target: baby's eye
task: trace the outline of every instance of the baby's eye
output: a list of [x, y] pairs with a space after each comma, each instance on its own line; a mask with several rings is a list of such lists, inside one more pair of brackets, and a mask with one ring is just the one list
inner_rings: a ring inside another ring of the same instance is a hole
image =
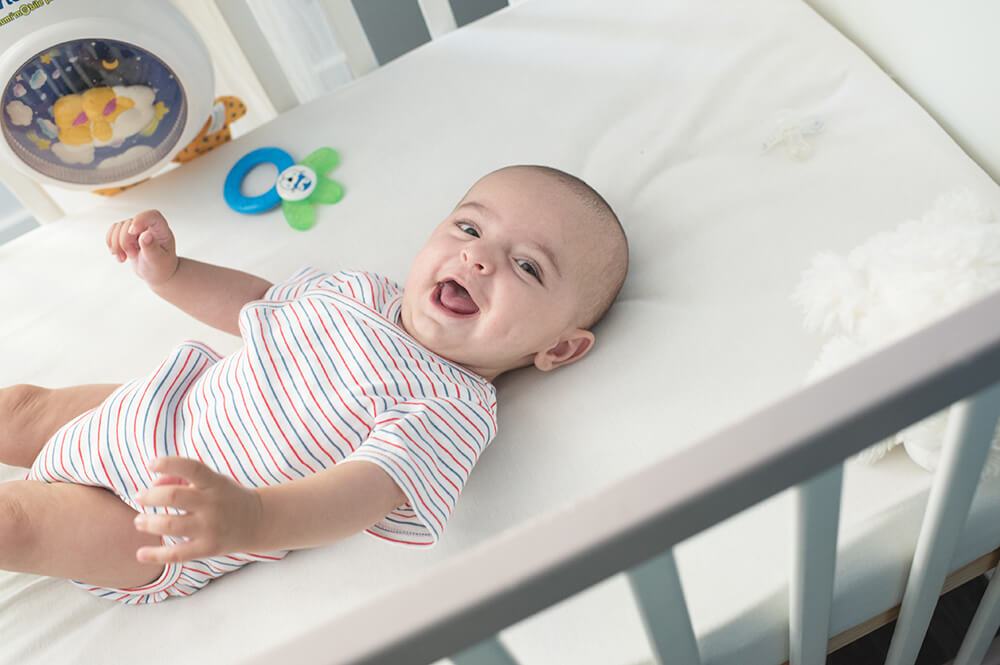
[[479, 237], [479, 233], [475, 226], [469, 223], [460, 221], [456, 222], [456, 226], [462, 231], [466, 233], [475, 237]]
[[540, 272], [536, 265], [530, 261], [524, 260], [517, 260], [517, 265], [524, 271], [539, 281], [541, 281], [540, 276]]

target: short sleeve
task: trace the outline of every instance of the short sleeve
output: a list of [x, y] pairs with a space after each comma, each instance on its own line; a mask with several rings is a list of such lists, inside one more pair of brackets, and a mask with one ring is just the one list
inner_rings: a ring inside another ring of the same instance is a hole
[[324, 272], [311, 267], [306, 267], [301, 269], [285, 281], [274, 284], [267, 290], [260, 300], [274, 302], [278, 302], [294, 300], [302, 294], [330, 277], [330, 273]]
[[377, 464], [391, 476], [407, 497], [409, 501], [367, 531], [373, 535], [395, 542], [408, 545], [433, 545], [438, 541], [454, 509], [461, 491], [475, 463], [496, 432], [495, 411], [483, 404], [446, 399], [432, 399], [398, 404], [382, 413], [367, 440], [343, 461], [365, 460]]

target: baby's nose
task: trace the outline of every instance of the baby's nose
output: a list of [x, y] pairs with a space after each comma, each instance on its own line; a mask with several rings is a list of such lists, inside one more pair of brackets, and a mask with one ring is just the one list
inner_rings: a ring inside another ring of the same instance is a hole
[[488, 275], [492, 268], [490, 261], [481, 254], [474, 254], [468, 247], [461, 250], [461, 256], [464, 263], [472, 264], [474, 269], [479, 272]]

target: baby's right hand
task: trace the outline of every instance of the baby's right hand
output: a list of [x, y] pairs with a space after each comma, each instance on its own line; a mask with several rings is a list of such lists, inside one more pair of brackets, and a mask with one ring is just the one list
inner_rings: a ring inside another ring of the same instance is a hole
[[134, 272], [151, 286], [162, 284], [172, 277], [178, 266], [174, 237], [165, 219], [159, 211], [149, 210], [140, 213], [134, 217], [112, 225], [106, 236], [106, 243], [112, 254], [116, 256], [120, 263], [132, 258]]

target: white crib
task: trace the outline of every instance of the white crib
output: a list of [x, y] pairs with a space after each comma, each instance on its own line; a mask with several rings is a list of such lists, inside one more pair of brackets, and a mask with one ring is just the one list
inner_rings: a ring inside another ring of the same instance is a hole
[[[428, 662], [448, 654], [456, 665], [510, 665], [518, 663], [496, 638], [479, 639], [614, 574], [627, 570], [657, 663], [700, 664], [698, 645], [689, 618], [671, 546], [781, 490], [796, 487], [795, 564], [790, 591], [790, 663], [823, 663], [827, 653], [844, 457], [952, 403], [954, 415], [941, 468], [936, 475], [886, 665], [914, 663], [942, 587], [1000, 412], [1000, 294], [992, 296], [820, 383], [811, 386], [582, 502], [563, 514], [550, 515], [454, 563], [336, 623], [315, 628], [301, 642], [282, 646], [281, 655], [299, 662], [386, 664]], [[954, 663], [960, 665], [980, 664], [1000, 624], [1000, 583], [994, 575]], [[349, 633], [353, 639], [340, 653], [323, 655], [332, 633]], [[393, 622], [393, 639], [374, 629], [382, 619]], [[929, 349], [948, 349], [939, 357], [916, 363]], [[280, 654], [267, 652], [253, 662], [272, 663]]]
[[[86, 597], [62, 582], [0, 573], [0, 662], [164, 662], [380, 664], [530, 665], [567, 662], [802, 665], [824, 662], [827, 652], [899, 615], [887, 664], [913, 664], [941, 589], [994, 567], [1000, 557], [1000, 483], [976, 483], [1000, 413], [1000, 293], [979, 301], [825, 380], [800, 387], [818, 344], [805, 333], [788, 298], [807, 259], [818, 249], [848, 249], [874, 232], [922, 212], [939, 191], [962, 184], [1000, 211], [993, 147], [982, 144], [983, 124], [965, 124], [922, 83], [925, 62], [893, 59], [911, 47], [879, 34], [877, 10], [815, 2], [894, 73], [951, 132], [952, 138], [860, 51], [800, 0], [630, 2], [626, 9], [598, 0], [527, 0], [456, 31], [446, 2], [421, 2], [434, 42], [378, 69], [350, 2], [321, 3], [337, 21], [359, 80], [161, 178], [0, 247], [0, 337], [0, 383], [60, 384], [132, 378], [178, 338], [197, 337], [225, 352], [236, 342], [167, 309], [108, 260], [97, 242], [107, 223], [145, 207], [161, 207], [177, 228], [180, 252], [280, 279], [304, 263], [346, 268], [355, 261], [400, 279], [425, 233], [478, 173], [508, 162], [546, 162], [583, 176], [606, 195], [622, 216], [633, 243], [633, 270], [619, 303], [601, 327], [593, 357], [543, 381], [522, 373], [501, 380], [501, 435], [476, 468], [445, 541], [431, 554], [390, 551], [362, 536], [225, 577], [190, 599], [132, 611]], [[226, 209], [217, 191], [231, 163], [256, 146], [280, 145], [302, 155], [322, 143], [340, 149], [347, 196], [307, 235], [292, 233], [276, 218], [248, 220]], [[844, 461], [869, 444], [952, 404], [946, 455], [932, 481], [901, 456], [860, 470]], [[761, 147], [784, 109], [824, 121], [823, 132], [807, 137], [814, 154], [803, 162]], [[1000, 626], [1000, 585], [994, 576], [954, 664], [977, 665]], [[159, 323], [110, 362], [94, 351], [142, 318]], [[593, 628], [627, 614], [641, 622], [642, 646], [604, 644], [635, 633]], [[948, 45], [978, 43], [996, 11], [986, 5]], [[150, 652], [147, 644], [163, 629], [175, 636], [170, 653]], [[619, 398], [619, 387], [635, 382], [644, 392], [631, 402]], [[900, 544], [882, 558], [879, 531]], [[352, 579], [335, 582], [341, 563], [352, 565]], [[0, 481], [17, 477], [17, 470], [0, 468]], [[371, 243], [371, 233], [395, 242]]]
[[[628, 573], [658, 663], [700, 663], [698, 645], [689, 619], [671, 546], [778, 491], [795, 486], [797, 495], [796, 552], [790, 592], [791, 663], [823, 663], [827, 652], [843, 459], [871, 443], [951, 403], [954, 415], [941, 468], [937, 473], [886, 664], [914, 663], [946, 575], [1000, 411], [1000, 333], [1000, 294], [992, 296], [820, 383], [813, 385], [582, 502], [563, 514], [548, 516], [396, 593], [336, 623], [315, 628], [302, 642], [282, 647], [282, 656], [306, 663], [324, 651], [334, 631], [353, 635], [348, 650], [323, 656], [315, 662], [356, 663], [429, 663], [620, 571]], [[1000, 583], [994, 575], [955, 661], [956, 665], [980, 663], [1000, 624]], [[489, 638], [450, 657], [461, 665], [509, 665], [517, 662], [496, 639]], [[395, 641], [372, 629], [382, 617], [393, 621]], [[930, 349], [947, 349], [937, 358], [914, 362]], [[273, 662], [279, 654], [269, 652], [253, 662]]]

